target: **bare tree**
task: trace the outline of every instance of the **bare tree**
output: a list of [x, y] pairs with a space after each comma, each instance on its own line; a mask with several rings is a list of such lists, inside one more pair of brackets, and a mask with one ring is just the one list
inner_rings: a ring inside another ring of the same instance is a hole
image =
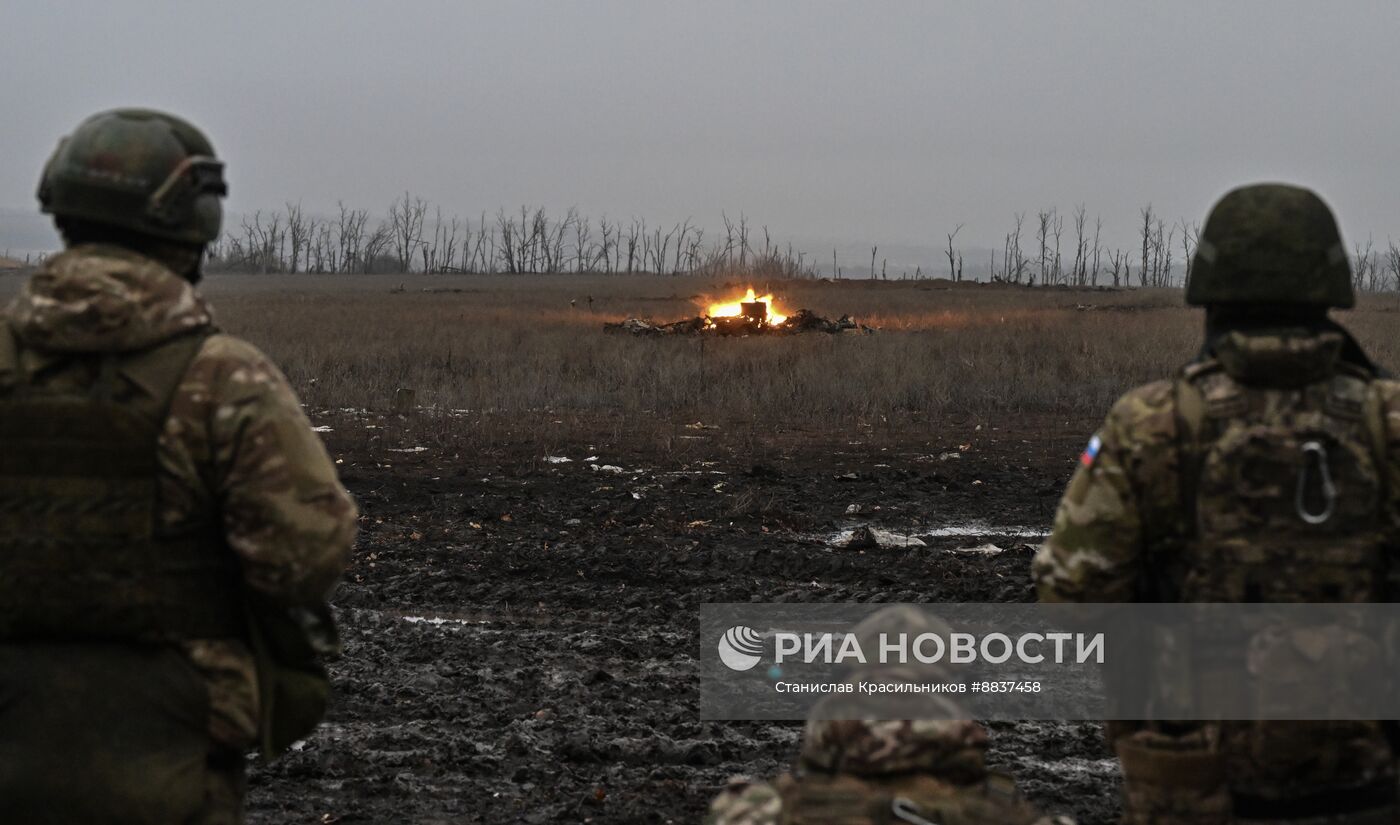
[[1028, 263], [1020, 247], [1025, 213], [1014, 213], [1014, 227], [1013, 232], [1007, 234], [1004, 249], [1003, 272], [1004, 280], [1017, 284], [1021, 283]]
[[1148, 204], [1141, 212], [1143, 222], [1141, 230], [1141, 267], [1139, 271], [1139, 286], [1148, 286], [1149, 268], [1149, 256], [1152, 244], [1152, 232], [1154, 217], [1151, 204]]
[[1189, 223], [1183, 218], [1179, 223], [1185, 267], [1185, 278], [1189, 281], [1194, 263], [1194, 255], [1199, 243], [1200, 223]]
[[1112, 282], [1115, 288], [1119, 287], [1126, 282], [1130, 274], [1127, 264], [1127, 252], [1115, 249], [1109, 255], [1109, 262], [1111, 269]]
[[1102, 218], [1097, 216], [1094, 237], [1094, 243], [1092, 257], [1092, 269], [1090, 279], [1090, 283], [1093, 287], [1098, 285], [1098, 278], [1100, 270], [1100, 260], [1102, 248], [1100, 242], [1100, 237], [1102, 225]]
[[1390, 240], [1386, 253], [1386, 271], [1379, 282], [1375, 286], [1372, 291], [1382, 291], [1388, 289], [1392, 283], [1400, 287], [1400, 249], [1393, 240]]
[[365, 240], [368, 212], [362, 209], [349, 209], [342, 202], [338, 202], [339, 211], [336, 229], [336, 240], [339, 250], [340, 271], [349, 272], [355, 271], [361, 267], [362, 250]]
[[958, 271], [955, 267], [956, 259], [955, 260], [954, 239], [963, 226], [960, 222], [955, 228], [952, 233], [947, 233], [947, 238], [948, 246], [946, 252], [949, 263], [949, 278], [955, 282], [960, 280]]
[[1087, 280], [1087, 240], [1085, 231], [1086, 225], [1086, 210], [1084, 205], [1080, 204], [1076, 209], [1074, 215], [1075, 247], [1075, 257], [1070, 276], [1071, 281], [1078, 286], [1084, 286]]
[[1172, 271], [1173, 264], [1172, 259], [1173, 240], [1176, 229], [1173, 225], [1163, 237], [1164, 226], [1162, 221], [1158, 221], [1157, 228], [1157, 242], [1161, 252], [1161, 261], [1162, 261], [1160, 286], [1171, 286], [1173, 282]]
[[627, 252], [627, 265], [625, 271], [630, 274], [635, 271], [635, 266], [637, 259], [638, 245], [639, 237], [643, 236], [645, 231], [645, 226], [634, 218], [627, 235], [625, 239]]
[[1049, 247], [1050, 227], [1054, 213], [1054, 209], [1037, 212], [1038, 226], [1036, 238], [1039, 246], [1039, 279], [1042, 284], [1048, 284]]
[[413, 198], [406, 190], [401, 200], [397, 200], [392, 203], [389, 210], [389, 223], [394, 252], [400, 272], [409, 272], [414, 254], [423, 240], [423, 226], [428, 204], [421, 198]]
[[1352, 276], [1354, 289], [1358, 291], [1367, 289], [1373, 277], [1372, 273], [1377, 264], [1373, 247], [1373, 240], [1369, 236], [1364, 249], [1359, 243], [1355, 244], [1355, 253], [1353, 259], [1353, 272]]
[[287, 233], [291, 247], [291, 255], [288, 267], [290, 273], [295, 274], [300, 271], [300, 266], [303, 251], [306, 247], [309, 239], [308, 222], [299, 203], [295, 205], [289, 202], [285, 204]]
[[280, 271], [284, 268], [282, 254], [284, 247], [286, 230], [282, 223], [282, 216], [278, 213], [273, 213], [265, 223], [261, 211], [256, 211], [250, 224], [246, 214], [241, 222], [245, 240], [244, 244], [249, 260], [249, 264], [261, 274]]
[[394, 240], [394, 230], [388, 222], [382, 222], [364, 239], [361, 266], [362, 272], [370, 273], [390, 248]]

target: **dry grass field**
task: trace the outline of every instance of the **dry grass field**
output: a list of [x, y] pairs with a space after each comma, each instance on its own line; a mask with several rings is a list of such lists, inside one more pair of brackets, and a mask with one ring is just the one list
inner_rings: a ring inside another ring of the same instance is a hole
[[[667, 321], [695, 314], [708, 302], [742, 293], [745, 282], [660, 277], [480, 276], [214, 276], [206, 287], [224, 327], [263, 346], [284, 368], [310, 408], [387, 408], [397, 387], [413, 388], [422, 406], [478, 417], [488, 433], [491, 421], [549, 423], [545, 429], [622, 425], [635, 437], [666, 439], [677, 423], [704, 421], [764, 430], [775, 428], [830, 429], [919, 427], [944, 416], [997, 418], [1012, 424], [1021, 416], [1097, 416], [1124, 390], [1166, 373], [1192, 356], [1200, 342], [1201, 313], [1182, 306], [1180, 291], [1031, 289], [931, 281], [796, 281], [752, 284], [775, 294], [780, 309], [808, 308], [832, 318], [847, 314], [879, 330], [878, 334], [808, 335], [777, 338], [645, 337], [604, 333], [602, 323], [636, 316]], [[1400, 295], [1368, 296], [1359, 310], [1340, 315], [1381, 363], [1400, 363], [1400, 344], [1393, 335]]]
[[[751, 428], [899, 427], [943, 417], [1096, 416], [1124, 389], [1165, 374], [1192, 356], [1200, 344], [1201, 312], [1183, 306], [1179, 290], [1041, 289], [942, 281], [806, 280], [763, 282], [656, 276], [311, 276], [212, 275], [203, 286], [224, 329], [252, 340], [278, 361], [310, 409], [388, 409], [397, 387], [412, 388], [426, 410], [569, 427], [625, 417], [641, 436], [656, 435], [666, 422], [744, 423]], [[879, 333], [745, 338], [708, 336], [641, 337], [603, 332], [604, 323], [636, 317], [667, 321], [698, 314], [710, 301], [734, 298], [750, 285], [775, 294], [781, 311], [807, 308], [833, 318], [848, 314]], [[1365, 295], [1358, 310], [1335, 314], [1381, 364], [1400, 364], [1400, 342], [1395, 335], [1400, 295]], [[0, 277], [0, 299], [16, 292], [22, 276]]]

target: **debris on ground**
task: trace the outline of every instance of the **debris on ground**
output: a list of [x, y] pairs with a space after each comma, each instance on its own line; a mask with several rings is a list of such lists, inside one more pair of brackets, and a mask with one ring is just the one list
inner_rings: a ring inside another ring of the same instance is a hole
[[976, 547], [958, 548], [953, 551], [962, 554], [992, 556], [999, 555], [1007, 550], [992, 543], [987, 543]]
[[709, 304], [703, 314], [671, 323], [657, 323], [646, 319], [632, 318], [604, 325], [605, 330], [631, 333], [635, 335], [705, 334], [745, 336], [756, 334], [790, 334], [808, 332], [823, 332], [834, 334], [850, 331], [873, 332], [871, 328], [859, 324], [847, 314], [835, 321], [820, 316], [808, 309], [801, 309], [789, 314], [778, 306], [772, 294], [759, 295], [752, 286], [742, 296]]
[[862, 526], [854, 529], [844, 545], [845, 549], [853, 550], [910, 548], [927, 546], [925, 542], [919, 538], [900, 534], [878, 528], [867, 526]]
[[724, 316], [716, 317], [702, 315], [669, 323], [660, 323], [638, 318], [630, 318], [620, 322], [604, 324], [604, 330], [639, 335], [710, 334], [725, 335], [775, 335], [820, 332], [835, 334], [850, 332], [873, 333], [875, 329], [858, 323], [847, 314], [834, 321], [820, 316], [808, 309], [802, 309], [780, 321], [752, 315]]

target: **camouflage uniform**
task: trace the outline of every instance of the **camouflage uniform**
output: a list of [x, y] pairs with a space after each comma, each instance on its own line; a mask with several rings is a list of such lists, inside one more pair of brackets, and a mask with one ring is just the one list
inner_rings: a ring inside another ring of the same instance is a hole
[[[202, 637], [172, 626], [158, 637], [103, 637], [104, 611], [118, 602], [75, 570], [73, 576], [35, 575], [15, 566], [26, 550], [0, 537], [0, 589], [17, 602], [14, 587], [53, 587], [53, 594], [64, 594], [64, 580], [82, 581], [96, 616], [43, 613], [61, 598], [0, 613], [0, 817], [6, 821], [241, 822], [243, 753], [266, 735], [269, 665], [253, 651], [242, 601], [271, 605], [290, 616], [321, 609], [345, 566], [355, 532], [356, 510], [285, 378], [256, 347], [214, 329], [210, 310], [185, 273], [122, 245], [78, 244], [47, 261], [0, 318], [0, 403], [18, 386], [37, 398], [82, 399], [103, 381], [109, 367], [127, 381], [127, 366], [147, 364], [142, 374], [153, 386], [169, 385], [168, 407], [146, 410], [157, 414], [152, 515], [143, 518], [157, 537], [191, 536], [192, 566], [228, 565], [227, 585], [210, 595], [233, 606], [228, 631]], [[25, 491], [3, 476], [35, 472], [0, 462], [0, 522], [42, 544], [45, 528], [8, 520]], [[99, 496], [74, 533], [100, 536], [118, 511]], [[166, 261], [198, 266], [198, 247], [187, 256], [182, 247]], [[196, 628], [201, 610], [177, 599]], [[23, 439], [27, 434], [0, 425], [0, 438]], [[189, 348], [185, 360], [159, 360], [180, 348]]]
[[[930, 702], [939, 702], [938, 719], [876, 720], [869, 706], [881, 700], [855, 695], [825, 696], [812, 710], [805, 728], [796, 773], [782, 775], [770, 783], [735, 776], [712, 803], [706, 822], [712, 825], [776, 825], [780, 823], [855, 823], [933, 822], [955, 825], [1006, 823], [1072, 825], [1068, 819], [1044, 817], [1019, 795], [1012, 778], [986, 770], [984, 760], [988, 734], [978, 723], [956, 718], [961, 710], [944, 695], [928, 695], [919, 699], [926, 713]], [[855, 634], [949, 632], [944, 624], [906, 606], [883, 609], [857, 627]], [[860, 668], [849, 681], [884, 682], [928, 679], [928, 668], [915, 675], [900, 667], [871, 666]]]
[[[1227, 196], [1210, 216], [1219, 240], [1197, 262], [1187, 300], [1209, 306], [1208, 346], [1202, 356], [1174, 377], [1131, 390], [1116, 403], [1081, 459], [1059, 506], [1051, 535], [1032, 563], [1039, 596], [1046, 602], [1366, 602], [1386, 599], [1400, 503], [1400, 383], [1379, 378], [1344, 330], [1322, 317], [1326, 306], [1350, 306], [1350, 285], [1334, 222], [1317, 245], [1317, 197], [1288, 187], [1250, 187]], [[1126, 823], [1349, 818], [1387, 820], [1394, 816], [1394, 758], [1380, 722], [1132, 723], [1109, 724], [1109, 735], [1124, 765]], [[1230, 261], [1255, 260], [1232, 285]], [[1252, 245], [1278, 266], [1273, 270], [1247, 255]], [[1235, 220], [1250, 243], [1230, 246]], [[1307, 212], [1308, 221], [1290, 227], [1289, 216]], [[1304, 247], [1291, 256], [1277, 253], [1291, 243]]]

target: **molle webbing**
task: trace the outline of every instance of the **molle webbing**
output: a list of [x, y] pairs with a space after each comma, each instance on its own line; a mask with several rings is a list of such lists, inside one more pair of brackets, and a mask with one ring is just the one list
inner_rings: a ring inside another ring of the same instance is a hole
[[82, 390], [58, 390], [21, 377], [8, 392], [0, 384], [0, 638], [47, 638], [162, 639], [236, 636], [244, 633], [235, 563], [212, 519], [206, 528], [192, 534], [166, 535], [156, 529], [159, 467], [157, 441], [179, 381], [208, 333], [184, 336], [142, 353], [100, 356], [93, 370], [96, 380]]

